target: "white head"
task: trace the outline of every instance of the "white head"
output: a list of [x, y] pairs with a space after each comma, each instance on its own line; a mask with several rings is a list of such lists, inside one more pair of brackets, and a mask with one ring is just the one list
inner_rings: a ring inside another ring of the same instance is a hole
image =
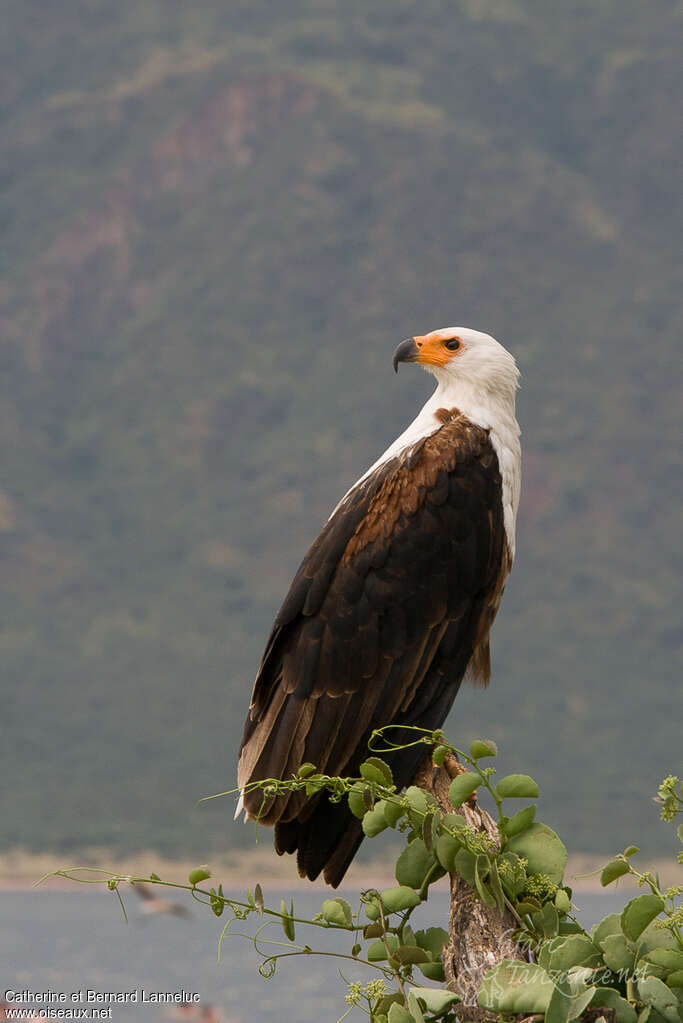
[[399, 362], [417, 362], [435, 376], [440, 386], [449, 390], [463, 387], [469, 390], [514, 403], [514, 396], [518, 383], [519, 374], [514, 358], [502, 345], [489, 335], [466, 327], [448, 327], [408, 339], [400, 344], [394, 354], [394, 366], [397, 371]]

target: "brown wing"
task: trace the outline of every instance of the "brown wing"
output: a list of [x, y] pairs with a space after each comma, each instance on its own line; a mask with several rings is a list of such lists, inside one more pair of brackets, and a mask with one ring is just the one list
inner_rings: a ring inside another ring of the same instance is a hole
[[[331, 774], [351, 774], [366, 755], [370, 730], [393, 722], [438, 727], [445, 718], [476, 646], [486, 641], [481, 628], [500, 577], [505, 543], [498, 462], [487, 433], [455, 411], [440, 429], [376, 471], [351, 492], [329, 520], [302, 563], [276, 619], [254, 687], [240, 755], [239, 785], [270, 777], [289, 778], [306, 761]], [[246, 809], [265, 823], [277, 824], [276, 845], [280, 852], [299, 848], [299, 870], [314, 877], [329, 859], [331, 852], [320, 847], [320, 823], [324, 815], [329, 834], [336, 833], [336, 852], [347, 842], [350, 850], [338, 883], [361, 838], [340, 807], [298, 793], [264, 803], [260, 793], [245, 794]], [[414, 770], [404, 754], [394, 769], [399, 784], [409, 783]]]

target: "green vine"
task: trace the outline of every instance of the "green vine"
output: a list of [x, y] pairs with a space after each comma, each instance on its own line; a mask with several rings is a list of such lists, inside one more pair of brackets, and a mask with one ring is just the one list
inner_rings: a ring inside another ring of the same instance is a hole
[[[267, 779], [248, 787], [262, 791], [263, 806], [283, 793], [304, 790], [309, 797], [324, 790], [332, 801], [346, 801], [369, 839], [392, 827], [405, 839], [395, 865], [396, 887], [362, 890], [356, 910], [343, 897], [326, 898], [312, 919], [296, 916], [293, 903], [267, 907], [260, 884], [242, 900], [226, 897], [222, 887], [205, 887], [211, 873], [206, 866], [195, 868], [184, 883], [80, 867], [50, 873], [84, 883], [104, 884], [122, 901], [121, 888], [143, 883], [184, 890], [218, 917], [229, 914], [218, 942], [219, 961], [223, 942], [229, 934], [253, 941], [262, 977], [272, 977], [281, 961], [297, 956], [321, 955], [364, 965], [378, 976], [365, 983], [347, 981], [346, 1008], [338, 1023], [358, 1008], [374, 1023], [447, 1023], [468, 1017], [456, 994], [445, 989], [443, 951], [449, 936], [442, 926], [413, 931], [411, 915], [427, 899], [430, 886], [447, 873], [458, 873], [487, 907], [511, 914], [517, 926], [513, 934], [529, 961], [504, 960], [487, 973], [479, 991], [478, 1003], [502, 1020], [521, 1013], [554, 1023], [567, 1023], [595, 1006], [614, 1010], [617, 1023], [680, 1023], [683, 1012], [683, 885], [662, 890], [656, 874], [638, 871], [631, 862], [638, 849], [631, 845], [601, 869], [603, 887], [629, 874], [647, 891], [631, 900], [621, 914], [610, 914], [588, 933], [572, 914], [572, 890], [563, 881], [568, 852], [554, 830], [536, 820], [536, 803], [508, 812], [509, 800], [535, 800], [539, 785], [527, 774], [509, 774], [497, 780], [495, 767], [480, 763], [498, 756], [493, 741], [476, 740], [467, 752], [452, 745], [441, 732], [401, 726], [402, 742], [394, 741], [396, 726], [373, 731], [369, 744], [371, 755], [360, 767], [359, 776], [343, 778], [318, 773], [314, 765], [305, 763], [291, 779]], [[454, 812], [443, 813], [432, 794], [414, 786], [398, 792], [389, 766], [380, 756], [420, 744], [430, 748], [436, 768], [452, 753], [467, 769], [453, 778], [448, 792]], [[500, 844], [468, 825], [458, 809], [480, 790], [488, 792], [496, 809]], [[296, 940], [297, 927], [349, 933], [349, 951], [322, 951]], [[683, 794], [679, 777], [669, 776], [657, 790], [662, 820], [673, 823], [683, 811]], [[254, 916], [264, 918], [253, 936], [237, 931], [233, 925]], [[280, 941], [264, 934], [276, 922], [285, 936]], [[683, 825], [677, 826], [678, 837], [683, 843]]]

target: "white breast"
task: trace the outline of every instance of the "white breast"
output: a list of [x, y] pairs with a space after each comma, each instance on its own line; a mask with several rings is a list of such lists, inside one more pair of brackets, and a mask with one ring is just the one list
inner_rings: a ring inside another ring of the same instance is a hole
[[433, 394], [413, 421], [347, 492], [332, 513], [338, 509], [350, 492], [380, 466], [420, 440], [441, 428], [442, 422], [435, 415], [439, 409], [456, 407], [475, 424], [489, 430], [492, 445], [497, 455], [502, 482], [502, 497], [505, 531], [510, 558], [514, 560], [515, 546], [515, 526], [521, 486], [521, 451], [519, 426], [515, 417], [514, 398], [506, 400], [476, 393], [466, 384], [462, 383], [457, 386], [439, 384]]

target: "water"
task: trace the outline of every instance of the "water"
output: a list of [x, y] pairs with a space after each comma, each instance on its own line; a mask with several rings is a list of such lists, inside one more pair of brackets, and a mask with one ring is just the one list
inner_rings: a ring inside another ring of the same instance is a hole
[[[257, 1019], [266, 1023], [334, 1023], [343, 1013], [345, 988], [339, 977], [339, 968], [350, 979], [371, 979], [360, 967], [340, 959], [303, 956], [282, 961], [272, 979], [265, 980], [258, 974], [258, 959], [250, 942], [236, 936], [224, 940], [221, 961], [217, 963], [217, 943], [225, 918], [217, 919], [208, 910], [198, 906], [189, 921], [171, 915], [143, 918], [138, 901], [131, 893], [125, 898], [130, 920], [126, 926], [115, 896], [106, 891], [76, 888], [72, 891], [0, 892], [0, 999], [6, 989], [63, 992], [108, 991], [169, 992], [184, 991], [198, 994], [208, 1021], [208, 1006], [219, 1007], [221, 1023], [246, 1023]], [[111, 1018], [118, 1023], [154, 1023], [176, 1019], [202, 1019], [198, 1011], [193, 1015], [169, 1004], [113, 1005]], [[610, 912], [620, 911], [629, 898], [628, 893], [588, 893], [575, 895], [575, 901], [582, 909], [580, 919], [587, 928]], [[297, 940], [319, 949], [348, 951], [341, 937], [297, 925]], [[417, 925], [446, 924], [449, 898], [445, 890], [432, 893]], [[293, 893], [296, 916], [309, 916], [318, 912], [325, 893], [321, 891]], [[266, 903], [277, 908], [284, 893], [266, 890]], [[278, 922], [267, 931], [274, 941], [285, 940]], [[235, 924], [238, 931], [254, 933], [255, 924]], [[367, 1018], [356, 1010], [349, 1021]], [[57, 1007], [87, 1006], [69, 1001]], [[241, 899], [244, 892], [225, 893]]]

